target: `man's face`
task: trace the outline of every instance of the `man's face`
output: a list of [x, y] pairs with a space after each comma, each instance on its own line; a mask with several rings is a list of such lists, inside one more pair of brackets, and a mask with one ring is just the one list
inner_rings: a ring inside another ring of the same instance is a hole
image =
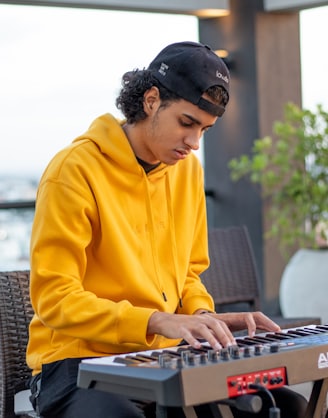
[[189, 155], [192, 150], [198, 150], [200, 139], [206, 130], [213, 126], [217, 119], [217, 117], [211, 115], [189, 102], [184, 100], [169, 103], [166, 107], [160, 107], [161, 103], [159, 99], [151, 102], [151, 109], [148, 113], [148, 117], [144, 122], [144, 134], [141, 140], [142, 144], [142, 157], [139, 152], [138, 156], [149, 163], [153, 163], [162, 162], [169, 165], [175, 164], [179, 161], [184, 159]]

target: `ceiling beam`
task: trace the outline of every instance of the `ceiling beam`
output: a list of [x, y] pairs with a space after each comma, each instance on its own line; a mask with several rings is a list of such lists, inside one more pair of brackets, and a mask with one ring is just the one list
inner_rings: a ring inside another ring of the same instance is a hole
[[[216, 17], [228, 14], [229, 10], [229, 0], [0, 0], [0, 4], [23, 5], [62, 7], [87, 8], [129, 11], [144, 12], [193, 15], [199, 17]], [[294, 11], [328, 5], [328, 0], [263, 0], [264, 10], [268, 12], [290, 11]]]
[[86, 8], [144, 12], [194, 15], [200, 17], [218, 17], [229, 13], [229, 0], [60, 0], [0, 0], [0, 3], [7, 4], [45, 6], [67, 7]]
[[269, 12], [290, 11], [299, 11], [304, 9], [313, 8], [321, 6], [328, 5], [328, 0], [263, 0], [264, 4], [264, 10]]

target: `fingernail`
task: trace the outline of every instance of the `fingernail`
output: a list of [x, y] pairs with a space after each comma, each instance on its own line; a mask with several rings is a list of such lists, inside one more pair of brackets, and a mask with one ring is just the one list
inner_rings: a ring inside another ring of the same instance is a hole
[[219, 343], [217, 343], [214, 345], [214, 349], [216, 350], [220, 350], [222, 347], [223, 346]]

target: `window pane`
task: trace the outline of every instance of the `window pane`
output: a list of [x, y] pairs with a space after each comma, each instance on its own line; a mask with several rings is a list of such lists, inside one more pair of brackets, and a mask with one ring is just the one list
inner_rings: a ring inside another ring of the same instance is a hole
[[[53, 155], [86, 130], [94, 118], [104, 113], [109, 112], [122, 117], [114, 105], [123, 73], [129, 70], [146, 67], [156, 54], [169, 43], [186, 40], [198, 41], [198, 19], [191, 16], [124, 12], [114, 11], [26, 6], [0, 5], [0, 58], [1, 66], [0, 89], [1, 140], [0, 163], [0, 202], [11, 200], [30, 200], [35, 198], [36, 185], [46, 165]], [[30, 233], [34, 209], [0, 209], [0, 270], [28, 268], [29, 264], [28, 256]]]
[[62, 147], [71, 142], [75, 137], [84, 132], [95, 117], [107, 112], [120, 116], [114, 104], [119, 88], [122, 74], [130, 69], [146, 67], [155, 55], [168, 43], [184, 40], [198, 40], [198, 20], [192, 16], [124, 12], [101, 10], [0, 5], [0, 56], [1, 66], [0, 91], [0, 107], [2, 134], [6, 141], [1, 147], [0, 160], [0, 173], [32, 173], [39, 176], [52, 156]]

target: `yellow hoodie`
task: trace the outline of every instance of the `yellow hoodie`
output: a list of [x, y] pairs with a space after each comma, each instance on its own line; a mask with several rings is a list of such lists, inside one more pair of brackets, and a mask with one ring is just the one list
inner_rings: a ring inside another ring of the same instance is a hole
[[37, 374], [43, 364], [66, 358], [102, 356], [118, 353], [167, 347], [179, 342], [161, 336], [146, 334], [148, 321], [154, 310], [175, 313], [192, 314], [199, 308], [213, 310], [213, 302], [198, 276], [208, 265], [206, 217], [202, 166], [194, 154], [172, 166], [162, 164], [147, 174], [139, 164], [120, 124], [111, 115], [107, 114], [95, 120], [87, 132], [55, 156], [45, 171], [39, 186], [31, 242], [31, 299], [35, 314], [30, 325], [30, 337], [27, 352], [27, 363]]

